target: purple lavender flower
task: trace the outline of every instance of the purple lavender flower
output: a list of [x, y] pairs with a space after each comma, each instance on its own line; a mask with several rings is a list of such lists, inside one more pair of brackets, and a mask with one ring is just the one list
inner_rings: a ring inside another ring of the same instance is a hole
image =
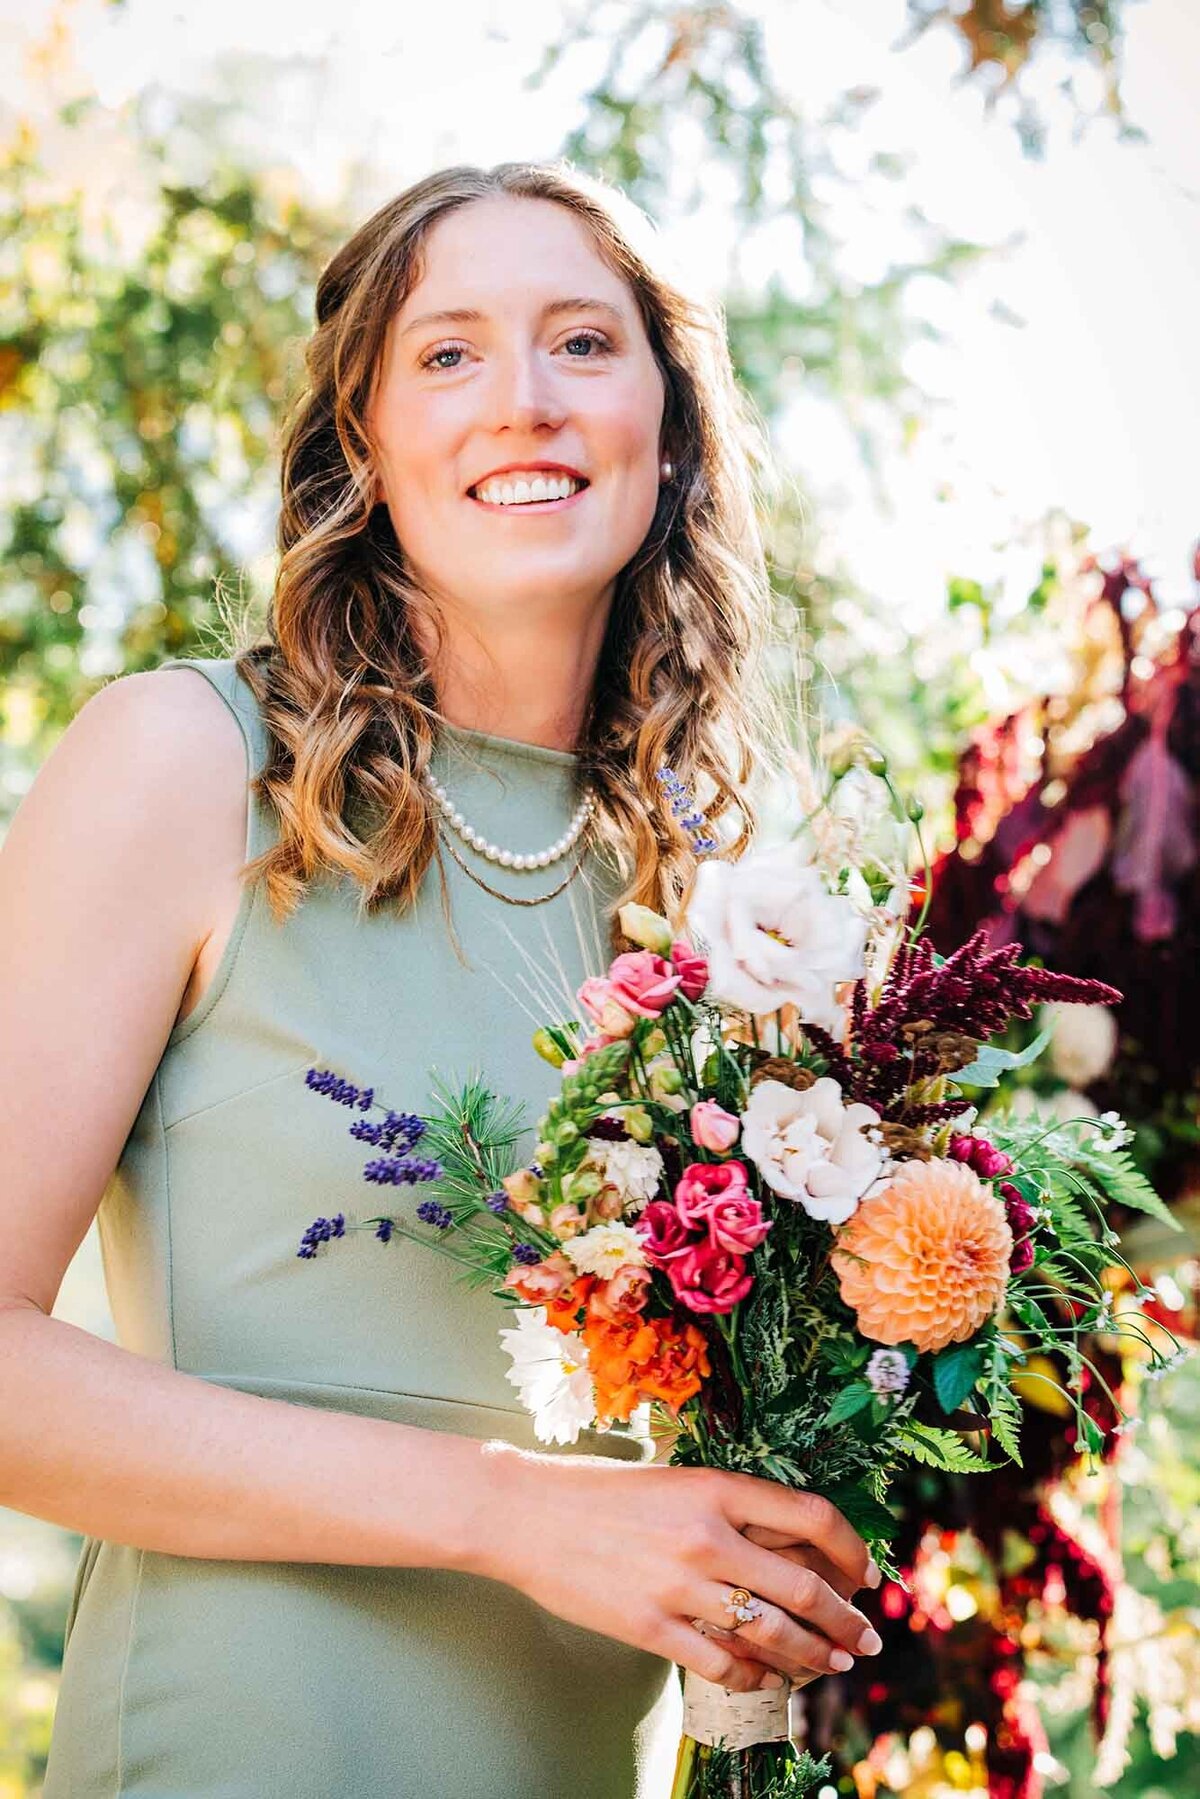
[[420, 1203], [416, 1209], [417, 1217], [426, 1223], [442, 1231], [449, 1229], [453, 1223], [453, 1217], [449, 1208], [435, 1200], [430, 1199]]
[[339, 1212], [332, 1220], [320, 1216], [307, 1228], [301, 1240], [301, 1244], [297, 1254], [300, 1259], [313, 1259], [319, 1247], [334, 1238], [341, 1238], [345, 1233], [345, 1216]]
[[385, 1217], [380, 1220], [374, 1233], [379, 1240], [386, 1244], [390, 1242], [394, 1231], [394, 1224], [392, 1219]]
[[487, 1208], [498, 1216], [507, 1212], [509, 1208], [508, 1194], [502, 1189], [498, 1189], [486, 1197], [485, 1202]]
[[413, 1185], [440, 1178], [444, 1171], [441, 1163], [435, 1159], [403, 1155], [398, 1157], [381, 1157], [368, 1162], [363, 1169], [363, 1178], [369, 1182], [394, 1185], [409, 1184]]
[[367, 1110], [372, 1106], [374, 1090], [370, 1088], [362, 1089], [336, 1075], [332, 1070], [319, 1070], [311, 1067], [306, 1074], [306, 1085], [317, 1092], [326, 1095], [336, 1103]]
[[524, 1243], [518, 1243], [513, 1246], [512, 1255], [514, 1261], [523, 1266], [532, 1266], [543, 1260], [541, 1251], [533, 1245]]
[[697, 806], [687, 786], [665, 762], [656, 772], [656, 777], [663, 789], [673, 814], [691, 840], [691, 847], [699, 858], [717, 849], [716, 839], [711, 835], [706, 816]]

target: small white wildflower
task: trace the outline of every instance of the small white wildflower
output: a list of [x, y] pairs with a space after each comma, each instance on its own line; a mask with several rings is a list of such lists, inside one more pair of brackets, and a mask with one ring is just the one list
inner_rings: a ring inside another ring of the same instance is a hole
[[1134, 1133], [1115, 1109], [1100, 1114], [1098, 1122], [1103, 1128], [1096, 1133], [1094, 1146], [1099, 1152], [1109, 1153], [1119, 1149], [1132, 1140]]
[[865, 1378], [877, 1396], [899, 1395], [904, 1392], [910, 1380], [910, 1370], [906, 1357], [897, 1349], [881, 1348], [874, 1351], [866, 1365]]

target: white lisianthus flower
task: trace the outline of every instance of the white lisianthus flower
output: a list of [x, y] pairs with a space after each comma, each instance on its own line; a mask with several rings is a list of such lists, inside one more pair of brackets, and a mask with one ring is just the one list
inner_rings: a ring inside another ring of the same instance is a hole
[[596, 1274], [601, 1279], [610, 1279], [623, 1264], [645, 1265], [645, 1257], [641, 1237], [631, 1226], [618, 1222], [598, 1224], [565, 1244], [562, 1248], [580, 1274]]
[[1118, 1027], [1111, 1009], [1103, 1005], [1074, 1002], [1057, 1002], [1042, 1008], [1039, 1022], [1052, 1026], [1054, 1032], [1048, 1051], [1049, 1062], [1056, 1074], [1070, 1087], [1083, 1089], [1106, 1073], [1112, 1062], [1118, 1043]]
[[518, 1389], [522, 1404], [532, 1413], [535, 1435], [544, 1443], [574, 1444], [582, 1429], [590, 1427], [595, 1419], [595, 1393], [585, 1345], [576, 1333], [564, 1333], [549, 1324], [544, 1306], [519, 1309], [515, 1327], [499, 1331], [501, 1342], [514, 1363], [505, 1378]]
[[663, 1161], [658, 1149], [628, 1140], [593, 1140], [588, 1159], [603, 1175], [606, 1182], [615, 1186], [623, 1198], [626, 1211], [638, 1212], [657, 1193], [663, 1174]]
[[839, 1226], [846, 1221], [881, 1175], [889, 1159], [886, 1151], [867, 1136], [865, 1128], [879, 1124], [875, 1109], [858, 1102], [843, 1106], [839, 1081], [825, 1075], [803, 1092], [771, 1079], [757, 1082], [742, 1116], [742, 1147], [773, 1191], [802, 1205], [811, 1217]]
[[716, 998], [757, 1016], [793, 1004], [804, 1019], [840, 1034], [844, 1015], [834, 990], [837, 984], [863, 975], [866, 922], [848, 897], [830, 893], [821, 874], [796, 842], [748, 853], [736, 864], [710, 859], [700, 863], [687, 916], [689, 933], [702, 940], [709, 963], [709, 992]]

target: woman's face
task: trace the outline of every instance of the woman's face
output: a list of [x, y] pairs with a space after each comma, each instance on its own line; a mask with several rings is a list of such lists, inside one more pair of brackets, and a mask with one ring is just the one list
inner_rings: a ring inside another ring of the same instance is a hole
[[[471, 202], [440, 218], [424, 240], [423, 273], [391, 323], [372, 406], [381, 491], [408, 566], [423, 591], [455, 612], [498, 622], [518, 607], [523, 624], [574, 610], [581, 622], [610, 601], [615, 577], [643, 543], [659, 497], [664, 385], [631, 290], [603, 261], [586, 226], [564, 207], [549, 201], [504, 196]], [[570, 498], [545, 497], [537, 481], [561, 484], [570, 476]]]

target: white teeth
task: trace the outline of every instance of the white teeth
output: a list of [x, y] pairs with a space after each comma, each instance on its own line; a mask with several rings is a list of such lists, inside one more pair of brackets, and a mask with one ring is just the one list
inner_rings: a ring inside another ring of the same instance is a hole
[[569, 476], [556, 477], [536, 475], [531, 479], [521, 477], [511, 481], [497, 479], [485, 482], [476, 488], [476, 497], [487, 504], [500, 505], [524, 504], [553, 499], [565, 499], [586, 484]]

